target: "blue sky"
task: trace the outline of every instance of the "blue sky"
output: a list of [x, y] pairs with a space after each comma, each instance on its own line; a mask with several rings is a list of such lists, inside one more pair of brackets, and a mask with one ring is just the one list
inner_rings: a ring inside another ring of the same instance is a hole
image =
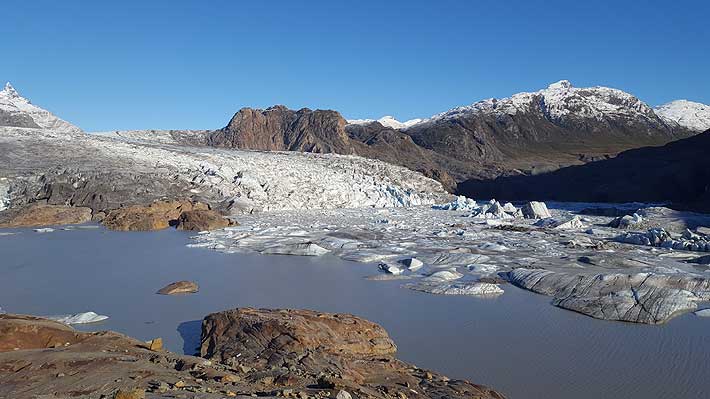
[[221, 128], [241, 106], [264, 107], [281, 103], [293, 108], [334, 108], [349, 118], [379, 117], [388, 113], [401, 120], [422, 117], [487, 98], [540, 89], [557, 80], [568, 79], [576, 86], [605, 85], [629, 91], [652, 105], [683, 98], [710, 104], [710, 31], [707, 27], [710, 3], [706, 1], [471, 1], [126, 1], [115, 2], [3, 0], [0, 28], [0, 80], [12, 82], [19, 92], [37, 104], [88, 130], [155, 128]]

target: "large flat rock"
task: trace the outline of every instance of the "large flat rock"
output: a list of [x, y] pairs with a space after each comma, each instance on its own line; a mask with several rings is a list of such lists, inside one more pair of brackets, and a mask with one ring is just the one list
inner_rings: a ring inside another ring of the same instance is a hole
[[210, 359], [248, 370], [246, 379], [257, 384], [272, 380], [299, 389], [310, 386], [331, 389], [337, 392], [342, 389], [356, 397], [487, 398], [501, 398], [501, 395], [487, 388], [464, 381], [451, 380], [440, 374], [418, 368], [395, 358], [396, 346], [383, 328], [376, 324], [349, 314], [334, 314], [305, 310], [277, 310], [242, 308], [212, 314], [203, 319], [201, 355]]

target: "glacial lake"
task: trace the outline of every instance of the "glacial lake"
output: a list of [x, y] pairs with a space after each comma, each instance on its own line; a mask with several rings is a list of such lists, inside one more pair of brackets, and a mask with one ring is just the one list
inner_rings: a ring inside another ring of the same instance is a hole
[[[107, 321], [77, 327], [85, 331], [111, 329], [144, 340], [161, 336], [170, 350], [192, 354], [199, 344], [200, 320], [209, 313], [236, 307], [307, 308], [323, 311], [352, 313], [383, 325], [398, 345], [400, 358], [426, 368], [493, 387], [511, 398], [707, 398], [710, 386], [710, 319], [687, 314], [661, 326], [653, 326], [601, 321], [548, 305], [551, 299], [504, 284], [505, 294], [493, 299], [432, 295], [401, 288], [403, 281], [370, 281], [363, 278], [376, 273], [376, 266], [343, 261], [330, 255], [317, 258], [303, 257], [224, 254], [204, 249], [186, 248], [190, 234], [173, 230], [141, 233], [119, 233], [97, 228], [37, 233], [29, 229], [1, 230], [18, 234], [0, 236], [0, 307], [7, 312], [48, 315], [93, 311], [111, 316]], [[184, 296], [162, 296], [154, 293], [165, 285], [176, 280], [194, 280], [200, 284], [200, 293]]]

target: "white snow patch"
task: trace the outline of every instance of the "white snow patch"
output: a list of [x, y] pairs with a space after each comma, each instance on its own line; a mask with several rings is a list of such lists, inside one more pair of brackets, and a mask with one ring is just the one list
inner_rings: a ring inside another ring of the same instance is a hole
[[410, 127], [420, 123], [425, 120], [418, 118], [412, 119], [402, 122], [399, 121], [392, 116], [388, 115], [376, 120], [372, 119], [355, 119], [347, 120], [348, 124], [363, 125], [369, 124], [374, 122], [378, 122], [384, 126], [395, 129], [406, 129]]
[[705, 104], [684, 100], [678, 100], [658, 106], [653, 110], [661, 117], [672, 121], [691, 130], [699, 132], [703, 132], [710, 129], [710, 106]]

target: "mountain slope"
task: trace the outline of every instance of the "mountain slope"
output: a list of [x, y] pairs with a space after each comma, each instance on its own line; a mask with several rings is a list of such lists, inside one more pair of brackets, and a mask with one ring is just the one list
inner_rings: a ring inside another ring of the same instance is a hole
[[[456, 108], [433, 117], [406, 130], [416, 143], [423, 147], [466, 163], [473, 161], [496, 166], [506, 174], [534, 174], [612, 156], [621, 151], [651, 145], [662, 145], [677, 139], [692, 136], [694, 132], [671, 121], [660, 118], [649, 106], [633, 96], [620, 90], [603, 87], [575, 88], [567, 81], [560, 81], [543, 90], [530, 93], [520, 93], [504, 99], [492, 99], [481, 101], [469, 106]], [[450, 171], [457, 178], [488, 178], [496, 176], [495, 171], [463, 169]]]
[[668, 120], [670, 120], [693, 131], [701, 132], [710, 129], [710, 106], [700, 103], [683, 100], [678, 100], [656, 107], [654, 110], [656, 114]]
[[710, 130], [698, 135], [670, 143], [663, 146], [641, 148], [623, 152], [613, 159], [589, 163], [585, 165], [568, 167], [550, 173], [533, 176], [518, 176], [502, 177], [488, 181], [472, 180], [458, 184], [460, 193], [477, 198], [498, 198], [508, 200], [544, 199], [549, 200], [595, 202], [630, 202], [634, 201], [657, 202], [670, 202], [676, 207], [705, 212], [710, 212], [710, 159], [706, 156], [710, 146]]
[[52, 130], [65, 133], [80, 133], [82, 130], [76, 126], [59, 118], [48, 111], [34, 105], [27, 99], [19, 95], [9, 82], [7, 83], [2, 91], [0, 91], [0, 126], [34, 128], [39, 128]]

